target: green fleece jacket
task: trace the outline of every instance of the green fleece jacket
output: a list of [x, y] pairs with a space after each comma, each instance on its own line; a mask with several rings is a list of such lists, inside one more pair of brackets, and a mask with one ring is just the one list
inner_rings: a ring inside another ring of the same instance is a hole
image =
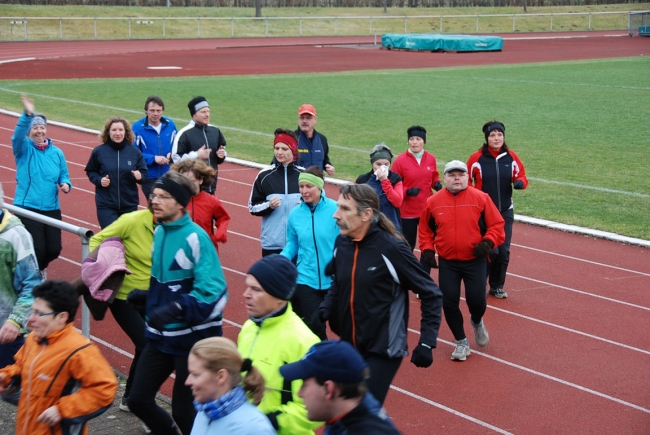
[[126, 300], [128, 294], [134, 289], [148, 290], [150, 282], [152, 261], [151, 256], [153, 241], [154, 219], [152, 213], [146, 209], [125, 214], [121, 216], [114, 222], [90, 239], [89, 246], [91, 250], [96, 248], [106, 239], [119, 236], [125, 249], [126, 266], [133, 273], [125, 276], [123, 283], [115, 299]]

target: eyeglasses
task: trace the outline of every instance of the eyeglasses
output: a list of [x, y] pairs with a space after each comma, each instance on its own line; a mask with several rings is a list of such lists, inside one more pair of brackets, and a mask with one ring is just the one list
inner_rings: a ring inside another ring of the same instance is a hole
[[167, 201], [173, 199], [173, 197], [171, 196], [165, 196], [154, 194], [153, 193], [149, 195], [149, 199], [152, 201], [156, 199], [158, 199], [162, 201]]
[[41, 317], [49, 315], [56, 315], [60, 312], [54, 311], [46, 313], [40, 312], [39, 310], [33, 309], [32, 312], [32, 314], [36, 316]]

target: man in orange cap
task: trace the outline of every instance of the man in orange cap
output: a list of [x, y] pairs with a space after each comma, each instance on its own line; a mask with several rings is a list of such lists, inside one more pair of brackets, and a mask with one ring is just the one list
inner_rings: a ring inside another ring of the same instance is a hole
[[298, 138], [298, 159], [297, 164], [305, 168], [312, 166], [316, 166], [331, 176], [334, 174], [335, 170], [329, 159], [329, 148], [327, 138], [322, 134], [315, 130], [315, 126], [317, 122], [317, 113], [315, 107], [310, 104], [303, 104], [298, 110], [299, 129], [295, 131]]

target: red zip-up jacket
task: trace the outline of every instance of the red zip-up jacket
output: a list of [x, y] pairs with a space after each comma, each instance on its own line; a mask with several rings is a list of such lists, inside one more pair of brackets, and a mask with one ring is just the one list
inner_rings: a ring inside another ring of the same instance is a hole
[[[207, 232], [214, 245], [218, 253], [218, 243], [227, 243], [227, 230], [230, 220], [230, 216], [222, 205], [218, 198], [207, 192], [202, 190], [199, 194], [192, 197], [187, 207], [191, 219]], [[216, 225], [216, 233], [214, 230], [214, 225]]]
[[422, 213], [418, 232], [420, 251], [437, 250], [439, 256], [447, 260], [458, 260], [465, 261], [474, 259], [474, 246], [484, 239], [490, 240], [496, 248], [505, 241], [504, 220], [488, 194], [470, 186], [454, 195], [445, 188], [435, 194], [428, 199], [425, 208]]
[[[407, 150], [396, 158], [390, 170], [396, 173], [402, 178], [402, 183], [404, 191], [403, 201], [400, 208], [401, 218], [419, 218], [426, 201], [431, 195], [436, 183], [440, 183], [440, 175], [437, 169], [437, 163], [434, 155], [426, 151], [423, 154], [419, 165], [417, 159]], [[417, 196], [406, 196], [406, 190], [417, 186], [420, 190]]]

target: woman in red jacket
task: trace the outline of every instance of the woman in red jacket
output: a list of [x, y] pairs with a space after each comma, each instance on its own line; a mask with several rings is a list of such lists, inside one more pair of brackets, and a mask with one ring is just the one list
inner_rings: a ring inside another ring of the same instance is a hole
[[[416, 241], [421, 213], [425, 207], [427, 199], [431, 196], [434, 190], [439, 191], [442, 186], [435, 156], [424, 150], [426, 143], [426, 128], [416, 125], [407, 129], [409, 149], [396, 158], [391, 170], [399, 175], [402, 179], [404, 195], [402, 204], [400, 208], [402, 233], [412, 249], [416, 248]], [[430, 270], [428, 266], [421, 258], [421, 263], [426, 270]]]
[[490, 290], [490, 294], [498, 298], [507, 298], [507, 293], [503, 291], [510, 254], [510, 248], [514, 215], [514, 207], [512, 198], [513, 188], [519, 190], [526, 189], [528, 185], [524, 166], [515, 152], [509, 149], [505, 141], [505, 125], [499, 121], [493, 120], [484, 124], [482, 129], [486, 140], [481, 149], [472, 154], [467, 162], [470, 174], [470, 182], [473, 186], [489, 195], [497, 207], [505, 221], [505, 242], [490, 253], [490, 260], [487, 271]]
[[200, 159], [187, 159], [173, 165], [171, 169], [188, 177], [199, 189], [199, 193], [191, 198], [189, 203], [187, 209], [193, 221], [203, 228], [209, 235], [218, 252], [218, 243], [227, 243], [227, 229], [231, 218], [217, 197], [209, 193], [207, 189], [211, 186], [216, 175], [216, 171]]

